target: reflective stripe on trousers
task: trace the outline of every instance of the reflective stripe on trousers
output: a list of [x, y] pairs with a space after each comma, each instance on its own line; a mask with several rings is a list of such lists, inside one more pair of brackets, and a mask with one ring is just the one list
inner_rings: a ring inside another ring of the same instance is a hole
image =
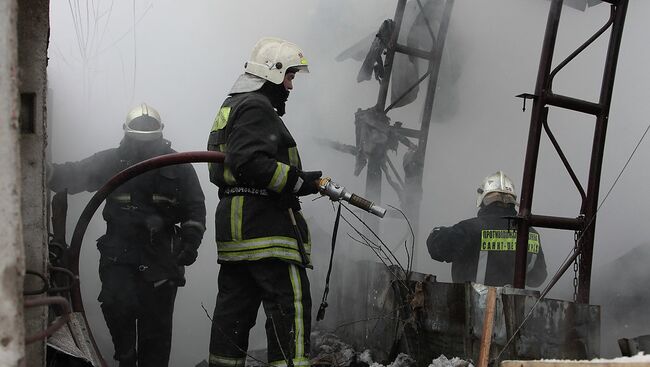
[[[297, 242], [294, 238], [281, 236], [271, 236], [237, 241], [221, 242], [217, 242], [218, 256], [219, 260], [224, 261], [251, 261], [274, 257], [292, 261], [301, 262], [301, 258]], [[311, 250], [311, 243], [304, 243], [305, 251], [309, 257]]]

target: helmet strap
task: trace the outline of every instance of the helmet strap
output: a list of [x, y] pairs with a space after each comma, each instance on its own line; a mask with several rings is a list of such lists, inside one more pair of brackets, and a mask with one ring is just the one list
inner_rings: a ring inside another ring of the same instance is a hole
[[482, 206], [486, 206], [490, 205], [494, 203], [501, 204], [502, 206], [506, 206], [512, 204], [512, 205], [516, 204], [516, 199], [512, 195], [498, 192], [494, 192], [486, 195], [483, 199]]
[[279, 116], [282, 116], [286, 113], [285, 108], [287, 99], [289, 95], [289, 91], [285, 88], [283, 84], [277, 84], [267, 81], [259, 90], [259, 92], [266, 96], [270, 101], [272, 105], [276, 110]]

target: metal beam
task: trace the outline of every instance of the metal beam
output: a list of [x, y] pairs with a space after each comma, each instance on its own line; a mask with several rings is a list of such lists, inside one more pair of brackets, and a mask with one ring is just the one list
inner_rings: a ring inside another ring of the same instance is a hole
[[612, 97], [618, 58], [624, 25], [627, 10], [628, 0], [620, 0], [613, 10], [616, 12], [610, 37], [603, 75], [599, 102], [603, 107], [603, 111], [597, 118], [592, 147], [591, 160], [587, 190], [587, 201], [585, 209], [585, 219], [589, 225], [585, 230], [579, 244], [582, 252], [579, 267], [578, 302], [589, 303], [590, 284], [596, 216], [598, 208], [598, 199], [606, 134], [609, 118], [609, 112]]
[[545, 100], [548, 105], [554, 106], [593, 115], [596, 116], [602, 113], [603, 109], [602, 105], [595, 103], [557, 94], [550, 94], [546, 96]]
[[543, 129], [542, 125], [546, 100], [546, 92], [549, 82], [549, 77], [563, 2], [562, 0], [552, 0], [550, 7], [542, 49], [534, 95], [539, 96], [533, 102], [522, 184], [522, 189], [518, 216], [522, 219], [517, 222], [517, 243], [514, 279], [513, 283], [516, 288], [524, 288], [526, 275], [528, 234], [530, 226], [528, 218], [530, 218], [537, 163], [539, 152], [541, 133]]
[[539, 215], [531, 214], [528, 219], [529, 225], [531, 226], [549, 228], [561, 229], [570, 230], [581, 230], [584, 226], [584, 219], [580, 218], [572, 218], [552, 216]]
[[395, 132], [401, 135], [408, 137], [415, 138], [419, 139], [422, 134], [420, 130], [408, 128], [400, 127], [391, 127]]
[[397, 44], [395, 50], [398, 52], [412, 56], [415, 56], [424, 59], [428, 60], [433, 58], [434, 56], [434, 52], [422, 50], [411, 47], [405, 45]]

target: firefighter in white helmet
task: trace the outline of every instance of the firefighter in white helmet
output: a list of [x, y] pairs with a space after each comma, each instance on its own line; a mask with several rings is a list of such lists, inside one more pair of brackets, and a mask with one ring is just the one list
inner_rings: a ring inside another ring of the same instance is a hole
[[[513, 282], [514, 276], [515, 254], [517, 237], [516, 224], [511, 218], [517, 215], [515, 207], [517, 200], [514, 184], [501, 170], [484, 178], [477, 190], [478, 195], [476, 204], [479, 209], [477, 216], [460, 222], [450, 227], [435, 227], [427, 238], [428, 251], [434, 260], [452, 263], [452, 282], [462, 282], [471, 281], [493, 286], [502, 286]], [[530, 228], [528, 243], [527, 268], [526, 282], [528, 286], [537, 287], [541, 285], [547, 276], [546, 266], [539, 235], [534, 228]]]
[[317, 193], [316, 181], [321, 175], [321, 171], [303, 171], [295, 141], [280, 117], [285, 114], [285, 104], [297, 73], [308, 73], [308, 63], [299, 47], [292, 43], [276, 38], [263, 38], [257, 42], [242, 75], [238, 78], [216, 116], [208, 139], [208, 149], [225, 153], [224, 164], [213, 163], [209, 166], [211, 181], [219, 187], [219, 200], [215, 218], [218, 261], [221, 265], [218, 278], [218, 292], [211, 333], [209, 365], [228, 367], [244, 366], [250, 330], [255, 323], [259, 307], [263, 305], [267, 318], [266, 326], [268, 349], [268, 362], [273, 365], [305, 366], [309, 364], [311, 309], [311, 297], [306, 269], [311, 267], [309, 256], [311, 247], [310, 235], [305, 221], [300, 212], [299, 196]]
[[[106, 233], [96, 241], [100, 253], [99, 272], [102, 287], [98, 299], [114, 345], [115, 357], [121, 367], [150, 366], [167, 366], [171, 350], [173, 312], [177, 288], [185, 284], [184, 268], [195, 262], [205, 228], [205, 211], [204, 196], [195, 171], [189, 163], [161, 168], [136, 176], [109, 194], [102, 213], [106, 223]], [[163, 125], [159, 112], [143, 102], [129, 112], [123, 125], [124, 137], [118, 147], [104, 150], [80, 161], [52, 165], [48, 186], [52, 191], [74, 194], [84, 191], [94, 192], [104, 185], [114, 175], [135, 164], [150, 158], [174, 152], [169, 141], [163, 138]]]

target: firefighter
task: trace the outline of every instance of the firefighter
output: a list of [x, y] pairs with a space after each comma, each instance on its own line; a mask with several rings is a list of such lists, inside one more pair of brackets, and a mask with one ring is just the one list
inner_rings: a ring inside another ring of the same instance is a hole
[[294, 44], [277, 38], [263, 38], [256, 43], [249, 61], [245, 65], [245, 72], [238, 78], [216, 116], [208, 141], [208, 149], [225, 153], [224, 164], [210, 164], [210, 179], [219, 189], [219, 201], [216, 211], [216, 238], [219, 264], [218, 291], [211, 330], [209, 366], [244, 366], [247, 353], [249, 332], [255, 323], [260, 303], [265, 311], [269, 363], [279, 366], [308, 366], [311, 313], [311, 296], [306, 270], [310, 265], [311, 240], [306, 222], [300, 212], [299, 196], [317, 193], [316, 181], [321, 175], [321, 171], [303, 171], [295, 140], [280, 117], [285, 114], [285, 105], [296, 74], [308, 72], [308, 64], [300, 48]]
[[[452, 282], [476, 282], [492, 286], [501, 286], [512, 283], [514, 276], [515, 253], [517, 232], [512, 218], [517, 214], [515, 207], [517, 199], [512, 181], [503, 172], [499, 171], [486, 177], [478, 188], [477, 206], [479, 209], [477, 217], [462, 221], [450, 227], [435, 227], [427, 238], [428, 251], [434, 260], [452, 263]], [[528, 243], [526, 284], [535, 288], [541, 285], [547, 276], [546, 266], [538, 232], [534, 228], [530, 228]]]
[[[106, 233], [96, 241], [100, 253], [99, 272], [102, 288], [98, 299], [114, 345], [116, 359], [120, 367], [137, 366], [167, 366], [171, 347], [172, 317], [177, 288], [185, 284], [184, 267], [195, 263], [205, 228], [205, 211], [204, 196], [195, 171], [189, 163], [165, 167], [139, 175], [119, 187], [107, 198], [103, 213], [107, 226]], [[143, 103], [130, 111], [123, 126], [124, 137], [118, 147], [102, 151], [80, 161], [52, 165], [48, 185], [53, 191], [74, 194], [84, 191], [95, 192], [114, 175], [130, 166], [150, 158], [174, 152], [169, 141], [162, 137], [163, 126], [159, 113], [149, 105]]]

